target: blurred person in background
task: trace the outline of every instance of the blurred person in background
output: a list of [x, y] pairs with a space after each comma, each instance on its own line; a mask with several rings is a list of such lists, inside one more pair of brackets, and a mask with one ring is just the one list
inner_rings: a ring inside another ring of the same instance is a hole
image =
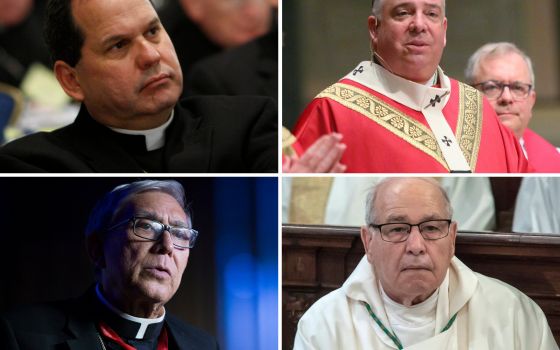
[[560, 235], [560, 178], [556, 177], [523, 177], [516, 200], [512, 229], [514, 232], [529, 233]]
[[512, 43], [506, 42], [485, 44], [472, 54], [469, 59], [465, 74], [467, 82], [484, 93], [495, 110], [501, 122], [512, 131], [519, 141], [524, 153], [533, 169], [540, 173], [552, 172], [556, 173], [560, 172], [560, 154], [557, 148], [532, 130], [528, 126], [532, 116], [532, 110], [536, 102], [535, 77], [531, 60], [525, 53]]
[[29, 67], [34, 63], [38, 63], [48, 67], [49, 63], [48, 49], [43, 40], [43, 14], [45, 1], [23, 0], [0, 0], [0, 82], [19, 87], [22, 82]]
[[[277, 0], [180, 0], [171, 2], [161, 10], [162, 21], [174, 45], [185, 77], [188, 77], [194, 64], [202, 59], [214, 54], [249, 43], [275, 29], [277, 25], [275, 18], [277, 4]], [[189, 82], [187, 79], [183, 96], [188, 93]]]

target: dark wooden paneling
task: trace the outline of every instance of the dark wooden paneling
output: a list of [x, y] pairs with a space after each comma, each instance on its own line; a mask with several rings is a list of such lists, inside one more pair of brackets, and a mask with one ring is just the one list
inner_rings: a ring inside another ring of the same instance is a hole
[[[364, 254], [359, 228], [349, 227], [287, 225], [283, 227], [282, 244], [282, 341], [284, 350], [292, 348], [298, 320], [314, 301], [329, 292], [341, 286]], [[458, 232], [456, 244], [456, 256], [475, 271], [503, 281], [521, 290], [538, 303], [545, 313], [556, 340], [560, 343], [560, 237], [503, 233], [498, 234], [471, 232]]]

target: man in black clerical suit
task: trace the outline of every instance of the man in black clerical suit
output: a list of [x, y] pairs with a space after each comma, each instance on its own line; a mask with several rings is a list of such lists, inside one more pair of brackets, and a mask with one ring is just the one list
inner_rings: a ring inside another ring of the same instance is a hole
[[276, 21], [269, 33], [247, 44], [204, 59], [194, 65], [185, 82], [185, 88], [188, 95], [253, 95], [268, 96], [276, 100], [278, 99], [278, 34]]
[[153, 7], [149, 0], [110, 0], [88, 1], [50, 0], [47, 5], [46, 38], [54, 62], [54, 72], [62, 87], [69, 96], [83, 104], [74, 124], [49, 133], [37, 133], [12, 142], [0, 148], [0, 171], [10, 172], [277, 172], [277, 109], [273, 100], [256, 97], [207, 97], [193, 98], [177, 103], [182, 90], [182, 73], [174, 48]]
[[[273, 0], [174, 0], [166, 3], [160, 12], [161, 19], [173, 43], [179, 59], [183, 75], [187, 77], [194, 64], [208, 56], [233, 49], [249, 42], [267, 33], [270, 27], [278, 25], [273, 19], [277, 3]], [[191, 96], [186, 84], [182, 96]], [[277, 46], [274, 53], [277, 62]], [[219, 70], [225, 67], [218, 67]]]
[[85, 232], [88, 253], [94, 265], [97, 283], [80, 298], [49, 304], [28, 306], [0, 316], [0, 348], [8, 350], [59, 349], [136, 349], [140, 350], [183, 349], [217, 349], [218, 345], [213, 337], [202, 331], [179, 320], [166, 312], [165, 305], [177, 291], [189, 257], [190, 249], [194, 246], [198, 232], [192, 228], [191, 215], [187, 207], [183, 187], [176, 181], [143, 180], [117, 187], [102, 198], [92, 211]]

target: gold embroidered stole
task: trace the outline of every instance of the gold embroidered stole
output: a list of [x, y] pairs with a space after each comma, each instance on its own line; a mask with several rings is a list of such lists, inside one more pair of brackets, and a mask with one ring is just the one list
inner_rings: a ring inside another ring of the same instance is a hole
[[325, 213], [331, 188], [333, 181], [333, 177], [294, 177], [291, 184], [292, 188], [289, 210], [289, 222], [300, 224], [324, 224], [325, 220]]
[[[316, 98], [328, 98], [337, 102], [348, 108], [361, 114], [383, 127], [408, 143], [432, 157], [448, 170], [449, 169], [435, 138], [430, 128], [387, 103], [378, 97], [355, 86], [343, 83], [335, 83], [320, 93]], [[472, 171], [475, 171], [481, 138], [483, 116], [482, 109], [482, 96], [479, 91], [468, 85], [458, 82], [459, 88], [459, 113], [455, 135], [462, 151]]]
[[292, 145], [296, 142], [296, 138], [295, 137], [289, 130], [284, 127], [282, 127], [282, 153], [287, 156], [297, 156], [297, 152], [293, 149]]

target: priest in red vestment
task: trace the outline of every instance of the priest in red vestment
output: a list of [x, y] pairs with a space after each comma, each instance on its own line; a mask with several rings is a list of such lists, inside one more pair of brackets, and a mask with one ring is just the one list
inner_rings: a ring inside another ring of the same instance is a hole
[[469, 83], [478, 88], [486, 95], [502, 123], [510, 129], [519, 140], [531, 167], [537, 172], [544, 173], [560, 173], [560, 154], [557, 148], [535, 132], [527, 127], [532, 117], [532, 109], [536, 101], [535, 80], [531, 60], [527, 55], [512, 43], [501, 42], [487, 44], [478, 49], [471, 57], [465, 73]]
[[347, 172], [460, 172], [527, 172], [528, 164], [519, 144], [511, 132], [501, 125], [492, 108], [477, 90], [447, 77], [438, 65], [445, 47], [447, 22], [445, 15], [445, 0], [414, 0], [404, 3], [393, 0], [378, 0], [373, 3], [372, 15], [367, 19], [373, 51], [372, 61], [360, 63], [342, 79], [319, 94], [304, 111], [293, 130], [302, 148], [306, 149], [323, 134], [334, 132], [342, 134], [347, 148], [341, 160], [347, 167]]

